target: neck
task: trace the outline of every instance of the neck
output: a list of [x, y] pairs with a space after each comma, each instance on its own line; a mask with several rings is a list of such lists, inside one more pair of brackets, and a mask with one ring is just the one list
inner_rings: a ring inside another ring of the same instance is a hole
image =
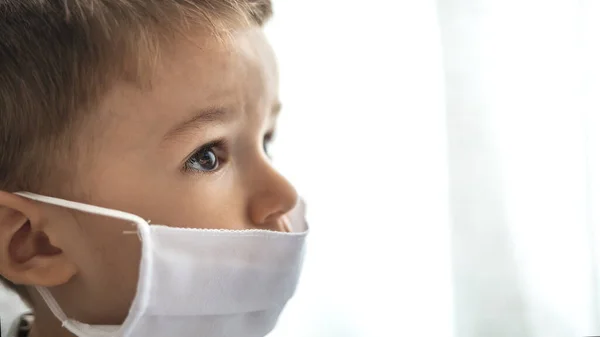
[[29, 337], [76, 337], [66, 329], [62, 327], [62, 325], [50, 312], [51, 317], [49, 317], [45, 314], [43, 314], [43, 310], [41, 311], [35, 311], [35, 316], [33, 325], [29, 335]]
[[[90, 299], [91, 296], [75, 295], [71, 289], [61, 288], [52, 288], [52, 296], [57, 299], [59, 306], [64, 310], [67, 317], [77, 321], [87, 323], [93, 325], [118, 325], [122, 324], [127, 314], [117, 310], [107, 309], [101, 312], [100, 307], [109, 308], [109, 306], [90, 306], [87, 308], [79, 306], [81, 302], [74, 299], [87, 298], [84, 304], [99, 303], [96, 298]], [[45, 302], [39, 292], [31, 287], [28, 291], [35, 318], [29, 337], [75, 337], [75, 335], [64, 328], [62, 322], [57, 319]], [[123, 308], [129, 308], [129, 306], [122, 305]], [[78, 295], [84, 292], [77, 292]]]
[[36, 292], [30, 292], [30, 296], [32, 297], [33, 310], [34, 314], [34, 320], [32, 328], [28, 337], [74, 337], [76, 336], [62, 326], [62, 322], [59, 321]]

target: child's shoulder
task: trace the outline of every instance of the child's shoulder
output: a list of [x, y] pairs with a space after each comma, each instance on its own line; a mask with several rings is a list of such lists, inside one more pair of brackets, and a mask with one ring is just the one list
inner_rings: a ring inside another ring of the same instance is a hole
[[28, 337], [34, 320], [34, 315], [30, 313], [27, 313], [22, 315], [16, 319], [8, 333], [8, 337]]

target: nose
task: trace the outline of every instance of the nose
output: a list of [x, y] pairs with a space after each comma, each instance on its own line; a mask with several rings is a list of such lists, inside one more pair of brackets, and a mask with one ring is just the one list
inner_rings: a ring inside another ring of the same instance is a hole
[[268, 163], [265, 163], [265, 168], [262, 170], [260, 176], [256, 174], [250, 177], [253, 191], [249, 205], [249, 216], [254, 227], [271, 230], [287, 232], [291, 231], [287, 215], [295, 206], [298, 200], [297, 192], [291, 184]]

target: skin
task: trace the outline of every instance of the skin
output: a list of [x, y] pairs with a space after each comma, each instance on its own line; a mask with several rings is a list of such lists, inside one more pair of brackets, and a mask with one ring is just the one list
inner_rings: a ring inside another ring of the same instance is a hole
[[[277, 71], [274, 56], [262, 32], [258, 28], [238, 32], [227, 43], [205, 36], [183, 39], [162, 56], [156, 67], [150, 88], [119, 82], [102, 100], [98, 110], [79, 132], [79, 140], [87, 152], [79, 154], [72, 191], [54, 196], [133, 213], [156, 224], [180, 227], [238, 229], [258, 228], [279, 231], [286, 231], [286, 215], [297, 203], [297, 192], [272, 166], [263, 147], [274, 129], [279, 108]], [[0, 274], [18, 284], [47, 286], [69, 317], [91, 324], [122, 324], [136, 291], [140, 246], [138, 235], [124, 233], [136, 229], [127, 223], [31, 201], [0, 190]], [[53, 316], [35, 291], [30, 291], [36, 316], [32, 336], [71, 336]], [[194, 157], [200, 147], [220, 139], [224, 144], [206, 148]], [[218, 167], [214, 168], [213, 154], [218, 160]]]

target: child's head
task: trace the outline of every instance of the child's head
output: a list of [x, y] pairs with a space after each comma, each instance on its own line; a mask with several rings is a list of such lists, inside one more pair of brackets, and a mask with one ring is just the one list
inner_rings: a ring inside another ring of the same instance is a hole
[[[121, 234], [132, 229], [130, 224], [31, 201], [11, 192], [28, 191], [134, 213], [152, 222], [175, 226], [236, 229], [257, 228], [284, 230], [283, 217], [297, 203], [295, 189], [272, 168], [265, 149], [272, 137], [279, 108], [277, 71], [274, 56], [260, 28], [271, 12], [269, 0], [6, 0], [0, 2], [0, 249], [0, 275], [23, 290], [35, 285], [51, 288], [64, 310], [79, 320], [93, 324], [120, 324], [127, 313], [136, 288], [140, 243], [137, 236]], [[40, 325], [51, 319], [36, 292], [28, 291]]]

